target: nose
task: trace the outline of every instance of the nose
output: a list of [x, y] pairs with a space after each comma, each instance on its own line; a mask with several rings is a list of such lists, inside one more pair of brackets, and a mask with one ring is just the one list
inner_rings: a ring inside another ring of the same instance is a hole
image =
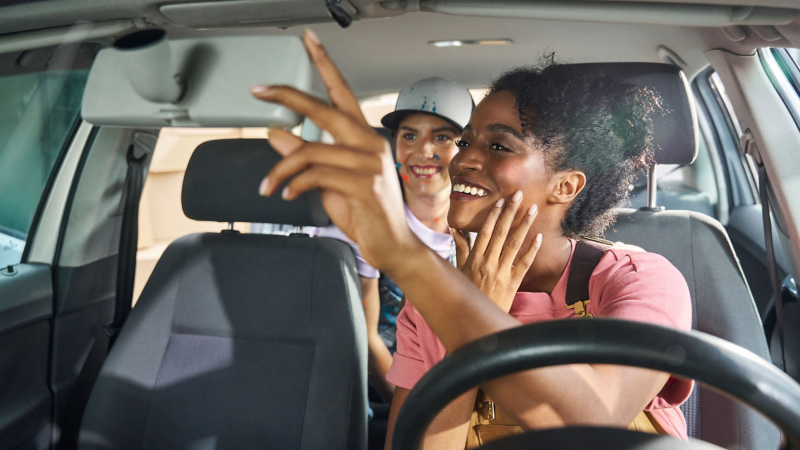
[[483, 153], [475, 145], [468, 147], [462, 147], [456, 154], [451, 161], [449, 169], [450, 174], [453, 175], [467, 171], [474, 171], [479, 172], [483, 171], [484, 165], [482, 158]]
[[419, 157], [423, 159], [432, 159], [436, 153], [436, 145], [432, 142], [431, 138], [424, 138], [419, 153]]

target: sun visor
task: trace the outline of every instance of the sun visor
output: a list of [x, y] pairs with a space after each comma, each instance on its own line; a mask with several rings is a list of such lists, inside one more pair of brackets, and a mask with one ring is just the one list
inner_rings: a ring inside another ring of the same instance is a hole
[[100, 51], [91, 70], [83, 98], [82, 117], [93, 125], [136, 127], [266, 127], [294, 127], [300, 123], [301, 117], [287, 108], [257, 100], [248, 91], [254, 85], [289, 85], [307, 93], [312, 85], [311, 65], [301, 40], [295, 36], [243, 36], [197, 39], [167, 40], [164, 30], [145, 30], [122, 38], [112, 47]]

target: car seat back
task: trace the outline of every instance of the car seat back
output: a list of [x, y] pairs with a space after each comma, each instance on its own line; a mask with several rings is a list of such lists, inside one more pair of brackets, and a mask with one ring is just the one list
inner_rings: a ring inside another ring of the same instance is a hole
[[[624, 209], [619, 211], [617, 222], [605, 231], [605, 239], [631, 244], [664, 256], [682, 273], [688, 284], [693, 305], [693, 328], [719, 337], [745, 348], [769, 361], [766, 341], [757, 310], [726, 232], [716, 220], [698, 213], [686, 211], [665, 211], [655, 205], [655, 164], [648, 172], [648, 206], [639, 210]], [[698, 126], [688, 82], [678, 67], [665, 64], [633, 63], [612, 63], [608, 64], [576, 64], [573, 69], [596, 73], [609, 73], [625, 77], [635, 84], [653, 90], [661, 99], [665, 114], [653, 118], [654, 163], [665, 164], [691, 164], [697, 155], [698, 143]], [[777, 428], [750, 408], [698, 385], [682, 409], [686, 418], [689, 435], [723, 447], [764, 450], [777, 448], [781, 438]]]
[[[742, 347], [769, 361], [767, 345], [759, 315], [731, 244], [723, 227], [714, 219], [699, 213], [687, 211], [655, 211], [624, 209], [619, 211], [616, 224], [607, 230], [605, 235], [607, 239], [637, 246], [665, 257], [682, 273], [688, 285], [693, 305], [692, 316], [693, 328], [724, 339]], [[764, 450], [777, 448], [780, 441], [779, 432], [773, 424], [749, 407], [711, 390], [696, 386], [692, 396], [682, 407], [690, 436], [727, 448]]]
[[[132, 449], [183, 448], [235, 449], [248, 448], [337, 449], [366, 448], [366, 350], [365, 325], [354, 258], [348, 246], [340, 241], [296, 235], [290, 236], [243, 234], [227, 230], [220, 233], [193, 234], [174, 241], [164, 252], [106, 361], [92, 393], [81, 430], [80, 447], [86, 449]], [[264, 140], [214, 140], [198, 146], [188, 166], [181, 197], [187, 216], [197, 220], [270, 222], [314, 226], [326, 225], [327, 217], [311, 195], [294, 202], [257, 196], [259, 183], [279, 157]]]

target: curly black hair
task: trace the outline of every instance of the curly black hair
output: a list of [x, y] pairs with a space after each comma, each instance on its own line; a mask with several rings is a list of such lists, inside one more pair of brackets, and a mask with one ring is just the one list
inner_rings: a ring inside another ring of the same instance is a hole
[[660, 99], [653, 91], [634, 85], [622, 77], [599, 73], [587, 74], [570, 66], [550, 62], [543, 67], [519, 67], [506, 72], [491, 84], [488, 93], [508, 91], [515, 97], [524, 135], [533, 139], [535, 145], [543, 150], [548, 171], [552, 173], [567, 170], [580, 170], [586, 177], [585, 187], [574, 200], [561, 225], [564, 235], [573, 238], [584, 236], [599, 237], [617, 219], [613, 209], [627, 199], [630, 185], [637, 173], [652, 163], [652, 119], [654, 114], [663, 114]]

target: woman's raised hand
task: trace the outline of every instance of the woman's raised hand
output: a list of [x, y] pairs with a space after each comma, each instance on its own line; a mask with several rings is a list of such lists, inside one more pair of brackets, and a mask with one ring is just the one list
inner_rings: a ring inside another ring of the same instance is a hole
[[257, 86], [251, 89], [252, 95], [262, 100], [280, 104], [306, 117], [333, 136], [335, 143], [331, 145], [305, 141], [284, 130], [271, 129], [269, 139], [270, 143], [284, 158], [271, 171], [261, 184], [261, 195], [272, 195], [278, 187], [288, 179], [293, 178], [281, 194], [286, 200], [292, 200], [308, 190], [319, 189], [324, 208], [334, 224], [358, 244], [365, 259], [376, 268], [383, 270], [391, 268], [405, 251], [422, 245], [409, 229], [405, 217], [402, 195], [389, 143], [369, 126], [362, 113], [358, 101], [312, 31], [307, 30], [303, 38], [303, 42], [325, 85], [332, 103], [328, 104], [314, 97], [287, 86]]
[[510, 310], [515, 295], [525, 275], [532, 264], [541, 245], [543, 235], [539, 234], [523, 249], [528, 232], [536, 217], [538, 210], [535, 204], [528, 209], [520, 224], [512, 231], [512, 223], [519, 208], [523, 192], [517, 191], [508, 201], [500, 198], [489, 213], [471, 249], [468, 240], [459, 230], [451, 229], [456, 245], [457, 267], [506, 313]]

